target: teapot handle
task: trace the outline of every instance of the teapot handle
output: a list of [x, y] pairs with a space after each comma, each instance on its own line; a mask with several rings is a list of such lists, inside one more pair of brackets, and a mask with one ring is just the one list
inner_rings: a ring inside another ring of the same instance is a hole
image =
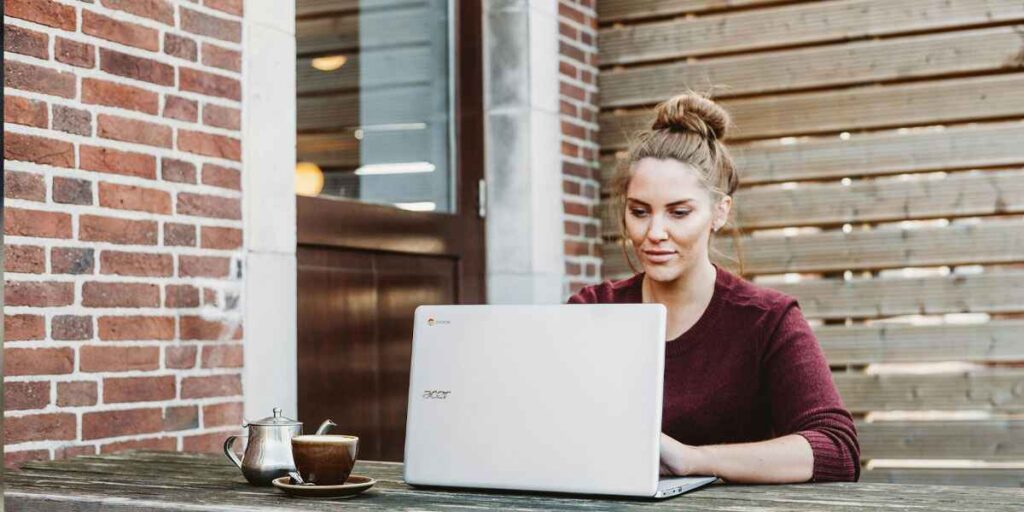
[[238, 456], [233, 452], [232, 447], [233, 443], [242, 436], [235, 435], [231, 435], [225, 440], [224, 447], [224, 451], [226, 456], [240, 469], [242, 469], [242, 463]]

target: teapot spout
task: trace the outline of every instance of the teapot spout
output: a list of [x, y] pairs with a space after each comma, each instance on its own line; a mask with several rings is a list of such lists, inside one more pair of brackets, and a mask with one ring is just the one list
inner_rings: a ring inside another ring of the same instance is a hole
[[316, 429], [315, 435], [320, 435], [325, 434], [331, 429], [337, 425], [332, 420], [328, 419], [321, 423], [317, 430]]

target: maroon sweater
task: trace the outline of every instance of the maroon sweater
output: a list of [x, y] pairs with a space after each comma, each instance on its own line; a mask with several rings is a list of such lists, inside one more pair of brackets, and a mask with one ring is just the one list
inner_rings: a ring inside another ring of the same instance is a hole
[[[814, 455], [813, 481], [856, 481], [859, 477], [859, 447], [851, 415], [845, 409], [834, 385], [829, 368], [815, 336], [800, 311], [796, 300], [779, 292], [757, 286], [722, 269], [718, 269], [714, 294], [705, 312], [691, 328], [666, 344], [662, 431], [683, 444], [702, 445], [761, 441], [796, 433], [808, 440]], [[625, 280], [586, 287], [570, 298], [569, 303], [642, 303], [642, 273]]]

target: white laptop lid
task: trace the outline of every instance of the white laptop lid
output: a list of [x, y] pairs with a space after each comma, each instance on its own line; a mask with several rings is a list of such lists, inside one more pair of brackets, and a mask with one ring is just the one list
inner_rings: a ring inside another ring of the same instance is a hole
[[664, 364], [665, 308], [659, 304], [617, 304], [613, 305], [494, 306], [422, 306], [416, 309], [405, 452], [405, 479], [409, 484], [644, 496], [653, 496], [657, 490]]

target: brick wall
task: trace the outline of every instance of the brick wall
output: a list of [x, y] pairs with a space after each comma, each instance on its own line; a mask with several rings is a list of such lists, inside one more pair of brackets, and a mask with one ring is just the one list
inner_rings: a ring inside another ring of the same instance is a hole
[[597, 208], [600, 198], [597, 125], [597, 20], [594, 0], [559, 0], [559, 67], [562, 146], [563, 200], [565, 216], [565, 296], [575, 292], [585, 285], [600, 282], [601, 270], [600, 244], [600, 221]]
[[5, 462], [9, 466], [28, 460], [139, 448], [217, 451], [224, 437], [242, 421], [240, 284], [242, 231], [241, 210], [241, 0], [5, 0], [5, 93], [4, 118], [5, 200]]

